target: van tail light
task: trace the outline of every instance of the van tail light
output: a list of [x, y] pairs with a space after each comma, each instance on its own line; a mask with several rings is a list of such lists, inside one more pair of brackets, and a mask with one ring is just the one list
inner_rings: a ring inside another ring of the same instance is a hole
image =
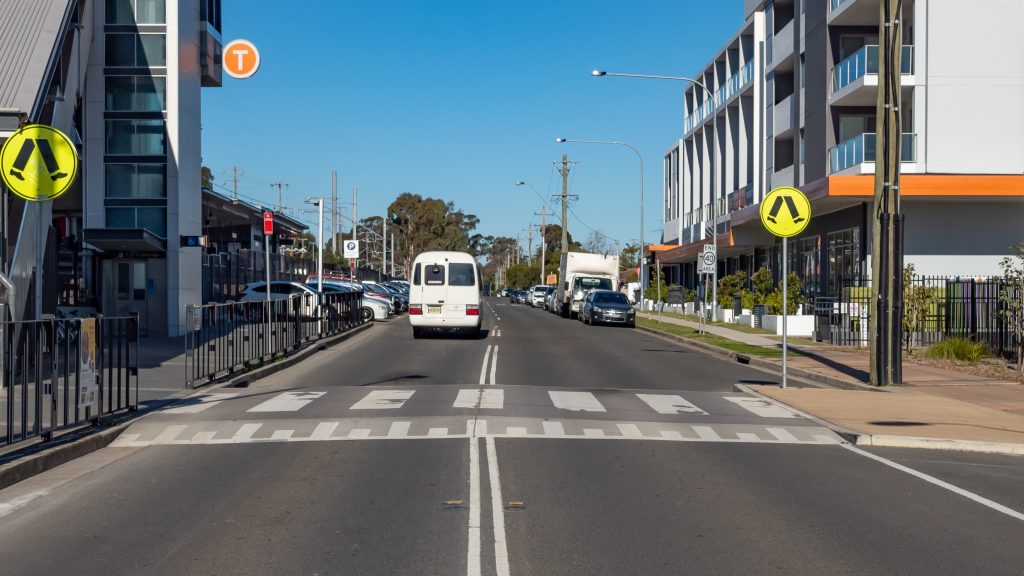
[[479, 316], [479, 305], [466, 305], [466, 316]]
[[422, 306], [418, 304], [410, 304], [409, 309], [409, 315], [422, 315], [423, 311]]

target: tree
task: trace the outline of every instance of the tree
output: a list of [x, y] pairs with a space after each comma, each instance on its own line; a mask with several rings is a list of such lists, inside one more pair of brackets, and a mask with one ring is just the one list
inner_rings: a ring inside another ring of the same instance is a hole
[[214, 177], [210, 169], [206, 166], [201, 166], [201, 187], [205, 189], [212, 189], [213, 185]]
[[1001, 260], [1000, 264], [1003, 274], [1001, 281], [999, 301], [1001, 310], [1000, 314], [1008, 324], [1009, 332], [1015, 336], [1017, 367], [1019, 372], [1024, 373], [1024, 241], [1016, 247], [1016, 254], [1011, 257], [1006, 257]]
[[607, 254], [611, 251], [607, 237], [597, 230], [592, 230], [589, 234], [586, 241], [583, 245], [583, 251], [596, 254]]
[[453, 203], [433, 198], [424, 198], [418, 195], [406, 192], [402, 194], [388, 207], [389, 233], [394, 233], [396, 238], [395, 260], [403, 264], [406, 270], [411, 270], [412, 263], [416, 256], [423, 252], [435, 250], [463, 251], [473, 253], [480, 248], [483, 238], [474, 238], [471, 243], [470, 233], [474, 230], [479, 222], [477, 217], [456, 209]]

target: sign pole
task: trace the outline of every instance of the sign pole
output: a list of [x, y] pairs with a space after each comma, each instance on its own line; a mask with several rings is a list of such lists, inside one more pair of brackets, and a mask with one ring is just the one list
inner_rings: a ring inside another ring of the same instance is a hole
[[787, 386], [787, 328], [788, 306], [788, 284], [787, 259], [788, 237], [783, 237], [782, 244], [782, 273], [783, 277], [782, 302], [782, 387], [784, 390]]

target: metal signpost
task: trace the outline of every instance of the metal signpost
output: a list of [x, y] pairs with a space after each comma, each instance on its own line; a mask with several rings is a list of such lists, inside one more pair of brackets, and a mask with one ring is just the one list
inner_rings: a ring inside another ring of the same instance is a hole
[[[811, 217], [810, 203], [805, 195], [798, 189], [791, 187], [780, 187], [770, 191], [760, 204], [760, 216], [762, 223], [769, 232], [782, 239], [782, 384], [782, 389], [787, 387], [787, 343], [788, 331], [787, 327], [788, 307], [788, 238], [797, 235], [806, 228]], [[781, 210], [785, 206], [786, 210]]]
[[350, 260], [350, 268], [352, 277], [356, 278], [356, 261], [359, 256], [359, 240], [351, 239], [353, 240], [346, 240], [343, 245], [343, 257]]
[[273, 216], [273, 212], [265, 211], [263, 214], [263, 219], [265, 242], [264, 246], [265, 258], [266, 296], [266, 299], [269, 305], [271, 300], [270, 283], [271, 283], [270, 260], [270, 239], [273, 234], [274, 225]]

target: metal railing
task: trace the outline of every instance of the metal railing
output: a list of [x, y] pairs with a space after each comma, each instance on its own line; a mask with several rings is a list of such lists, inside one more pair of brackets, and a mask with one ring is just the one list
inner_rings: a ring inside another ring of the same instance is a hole
[[[833, 70], [833, 93], [837, 92], [848, 85], [867, 74], [878, 74], [878, 59], [879, 45], [866, 45], [861, 48], [837, 64]], [[901, 51], [901, 74], [913, 74], [913, 45], [903, 45]]]
[[189, 388], [268, 362], [294, 351], [313, 341], [345, 332], [366, 322], [361, 306], [362, 292], [332, 293], [305, 294], [267, 301], [251, 301], [186, 306], [186, 317], [190, 330], [186, 338], [186, 360], [187, 384]]
[[689, 115], [684, 118], [684, 132], [688, 133], [701, 124], [713, 114], [714, 110], [723, 105], [733, 96], [744, 88], [753, 80], [754, 74], [753, 60], [744, 64], [738, 72], [729, 77], [721, 87], [708, 97]]
[[137, 315], [123, 317], [55, 318], [0, 323], [0, 332], [3, 382], [0, 386], [0, 446], [7, 446], [34, 439], [51, 440], [56, 432], [82, 425], [99, 423], [99, 419], [138, 408], [138, 350], [139, 324]]
[[[863, 133], [843, 141], [829, 150], [829, 174], [835, 173], [866, 162], [876, 162], [876, 133]], [[901, 138], [901, 162], [916, 162], [916, 133], [902, 133]]]

